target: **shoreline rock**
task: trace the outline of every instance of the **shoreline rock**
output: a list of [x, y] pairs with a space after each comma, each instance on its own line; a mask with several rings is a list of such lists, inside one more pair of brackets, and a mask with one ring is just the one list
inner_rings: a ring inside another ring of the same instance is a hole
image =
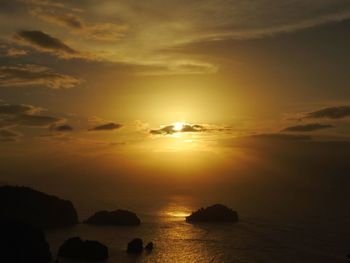
[[143, 249], [143, 243], [142, 239], [138, 238], [135, 238], [127, 244], [127, 253], [130, 254], [138, 254], [142, 253]]
[[60, 247], [57, 255], [61, 258], [76, 260], [99, 261], [104, 261], [108, 259], [108, 247], [97, 241], [87, 240], [83, 241], [80, 237], [74, 237], [65, 241]]
[[26, 263], [30, 262], [41, 263], [47, 263], [51, 262], [52, 256], [50, 250], [49, 244], [46, 240], [44, 232], [39, 228], [26, 223], [18, 222], [0, 222], [0, 262], [13, 263]]
[[145, 250], [150, 253], [151, 251], [152, 253], [152, 251], [154, 247], [154, 246], [153, 242], [149, 242], [145, 247]]

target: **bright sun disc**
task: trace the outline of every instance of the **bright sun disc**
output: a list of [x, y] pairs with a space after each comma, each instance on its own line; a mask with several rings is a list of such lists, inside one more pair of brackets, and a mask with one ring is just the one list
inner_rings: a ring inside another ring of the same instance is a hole
[[176, 131], [181, 131], [183, 128], [185, 124], [184, 122], [177, 122], [173, 124], [174, 128], [172, 128]]

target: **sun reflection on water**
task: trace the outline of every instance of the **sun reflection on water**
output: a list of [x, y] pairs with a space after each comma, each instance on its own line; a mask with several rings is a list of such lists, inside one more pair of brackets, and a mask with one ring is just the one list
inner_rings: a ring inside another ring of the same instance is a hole
[[168, 211], [170, 212], [166, 212], [166, 214], [172, 217], [175, 217], [184, 218], [190, 215], [190, 212], [182, 211]]
[[167, 204], [161, 209], [160, 214], [163, 217], [172, 220], [185, 220], [185, 217], [189, 216], [193, 209], [192, 201], [185, 197], [181, 196], [172, 196]]

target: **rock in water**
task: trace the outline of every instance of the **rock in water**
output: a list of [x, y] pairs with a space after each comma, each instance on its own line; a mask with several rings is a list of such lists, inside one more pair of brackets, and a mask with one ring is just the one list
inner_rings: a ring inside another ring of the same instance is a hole
[[48, 228], [68, 226], [73, 225], [78, 223], [78, 218], [77, 213], [71, 202], [63, 199], [40, 192], [27, 187], [20, 187], [4, 186], [0, 188], [0, 221], [19, 221], [24, 222], [43, 228]]
[[145, 249], [149, 252], [151, 252], [152, 251], [154, 246], [153, 243], [154, 242], [149, 242], [145, 247]]
[[112, 225], [127, 226], [138, 225], [141, 223], [140, 219], [136, 216], [136, 214], [132, 212], [124, 210], [116, 210], [111, 212], [107, 211], [101, 211], [97, 212], [86, 220], [85, 219], [84, 223], [98, 225]]
[[136, 238], [134, 239], [128, 243], [127, 248], [127, 253], [132, 254], [140, 254], [142, 252], [143, 248], [143, 243], [142, 239], [138, 238]]
[[52, 258], [48, 242], [46, 241], [44, 232], [40, 229], [31, 225], [25, 223], [15, 222], [2, 222], [0, 225], [0, 262], [9, 263], [46, 263], [51, 262]]
[[219, 204], [215, 204], [215, 205], [207, 207], [208, 208], [202, 208], [194, 212], [189, 216], [186, 217], [186, 221], [189, 222], [237, 222], [238, 220], [238, 216], [237, 212], [223, 205]]
[[78, 237], [74, 237], [67, 240], [63, 243], [59, 249], [58, 253], [58, 257], [75, 260], [99, 261], [107, 260], [108, 256], [108, 248], [104, 245], [97, 241], [86, 240], [85, 242]]

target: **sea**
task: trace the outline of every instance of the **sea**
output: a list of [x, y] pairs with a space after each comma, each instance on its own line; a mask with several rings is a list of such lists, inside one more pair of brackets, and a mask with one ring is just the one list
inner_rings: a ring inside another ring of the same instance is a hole
[[[80, 219], [84, 219], [97, 210], [97, 206], [105, 208], [126, 208], [136, 213], [142, 221], [142, 225], [133, 227], [111, 226], [94, 226], [83, 224], [79, 224], [73, 227], [50, 230], [46, 233], [55, 261], [59, 246], [68, 238], [78, 236], [83, 239], [96, 240], [108, 246], [109, 250], [109, 256], [108, 263], [126, 262], [151, 262], [170, 263], [174, 262], [185, 263], [197, 262], [210, 263], [253, 263], [257, 262], [278, 263], [346, 263], [350, 261], [348, 257], [350, 250], [350, 220], [347, 216], [340, 217], [339, 214], [327, 213], [327, 209], [323, 209], [323, 213], [318, 213], [314, 211], [296, 213], [294, 210], [289, 213], [270, 212], [263, 215], [264, 207], [257, 212], [241, 207], [238, 211], [240, 219], [238, 223], [227, 223], [215, 224], [211, 223], [193, 224], [185, 222], [185, 216], [204, 205], [202, 199], [187, 195], [173, 195], [166, 198], [162, 198], [151, 203], [142, 201], [134, 202], [128, 200], [124, 203], [116, 203], [99, 200], [81, 206], [78, 210]], [[137, 237], [142, 239], [145, 245], [151, 241], [155, 244], [153, 251], [149, 253], [145, 251], [139, 255], [127, 255], [126, 250], [127, 243]], [[58, 262], [67, 263], [74, 261], [59, 259]], [[232, 207], [233, 203], [227, 200], [228, 206]], [[270, 204], [266, 204], [266, 210], [271, 211], [267, 208]]]

